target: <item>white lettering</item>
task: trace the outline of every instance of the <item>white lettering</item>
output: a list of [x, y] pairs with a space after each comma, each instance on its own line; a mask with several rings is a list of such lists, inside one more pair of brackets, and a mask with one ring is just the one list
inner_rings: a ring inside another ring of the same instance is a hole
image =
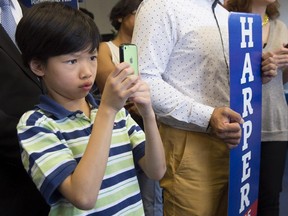
[[240, 203], [241, 201], [240, 205], [239, 214], [243, 212], [245, 209], [246, 206], [247, 208], [250, 204], [250, 201], [248, 197], [248, 195], [250, 190], [250, 186], [247, 182], [245, 185], [241, 187], [240, 191], [241, 195], [241, 199]]
[[243, 142], [242, 151], [246, 150], [248, 147], [248, 138], [251, 136], [252, 132], [252, 123], [249, 119], [249, 121], [245, 121], [243, 124]]
[[241, 80], [241, 84], [245, 84], [247, 82], [246, 79], [246, 74], [248, 74], [248, 78], [249, 82], [250, 82], [254, 81], [254, 77], [252, 69], [251, 62], [250, 53], [246, 53], [243, 67], [242, 75]]
[[241, 181], [242, 183], [250, 177], [251, 171], [250, 165], [249, 162], [251, 159], [251, 151], [248, 152], [242, 156], [242, 161], [243, 165], [242, 172], [242, 176]]
[[253, 33], [252, 29], [253, 19], [252, 17], [248, 17], [247, 20], [248, 20], [249, 28], [247, 29], [245, 29], [246, 19], [246, 17], [240, 17], [241, 27], [242, 37], [241, 48], [247, 48], [247, 44], [245, 40], [245, 36], [248, 36], [249, 38], [248, 46], [249, 48], [254, 47], [253, 37]]
[[243, 101], [243, 108], [242, 117], [244, 118], [248, 116], [248, 114], [253, 114], [253, 109], [251, 104], [252, 96], [253, 96], [252, 89], [249, 87], [242, 89]]

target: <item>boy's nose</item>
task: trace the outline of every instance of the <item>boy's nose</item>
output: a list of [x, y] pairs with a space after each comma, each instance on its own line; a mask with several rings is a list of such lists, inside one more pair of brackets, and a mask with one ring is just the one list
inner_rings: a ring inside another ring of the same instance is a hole
[[82, 64], [81, 67], [80, 75], [81, 79], [86, 79], [91, 77], [92, 76], [92, 72], [90, 67], [86, 64]]

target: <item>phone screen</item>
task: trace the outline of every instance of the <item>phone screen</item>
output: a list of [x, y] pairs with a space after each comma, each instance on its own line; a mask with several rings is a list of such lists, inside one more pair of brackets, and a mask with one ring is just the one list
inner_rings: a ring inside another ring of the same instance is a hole
[[129, 63], [134, 70], [134, 74], [139, 75], [138, 66], [138, 55], [137, 46], [134, 44], [121, 44], [119, 48], [119, 52], [120, 62], [125, 62]]

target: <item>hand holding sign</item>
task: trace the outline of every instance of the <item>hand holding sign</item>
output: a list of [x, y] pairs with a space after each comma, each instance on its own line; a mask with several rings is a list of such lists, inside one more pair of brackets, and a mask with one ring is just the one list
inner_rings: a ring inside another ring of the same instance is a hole
[[[271, 81], [277, 74], [277, 66], [276, 61], [277, 63], [277, 56], [270, 52], [266, 52], [268, 53], [263, 53], [262, 58], [262, 63], [261, 67], [262, 71], [262, 84], [265, 84]], [[288, 61], [288, 56], [287, 58], [287, 63]]]
[[274, 57], [273, 55], [275, 62], [279, 68], [283, 69], [288, 68], [288, 44], [284, 45], [282, 45], [284, 46], [280, 49], [274, 52]]
[[227, 107], [218, 107], [220, 108], [215, 108], [212, 114], [210, 121], [210, 126], [211, 128], [210, 133], [221, 139], [227, 144], [229, 148], [232, 148], [236, 146], [240, 143], [241, 135], [241, 129], [240, 125], [244, 122], [240, 114]]

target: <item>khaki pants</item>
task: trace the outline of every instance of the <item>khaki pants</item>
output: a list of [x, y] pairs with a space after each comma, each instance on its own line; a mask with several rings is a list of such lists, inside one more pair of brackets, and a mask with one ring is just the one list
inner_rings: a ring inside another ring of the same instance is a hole
[[161, 123], [159, 129], [164, 144], [167, 166], [167, 171], [160, 183], [163, 188], [164, 200], [164, 216], [223, 216], [227, 215], [228, 191], [229, 154], [227, 146], [221, 141], [212, 137], [208, 134], [181, 130], [173, 128]]

